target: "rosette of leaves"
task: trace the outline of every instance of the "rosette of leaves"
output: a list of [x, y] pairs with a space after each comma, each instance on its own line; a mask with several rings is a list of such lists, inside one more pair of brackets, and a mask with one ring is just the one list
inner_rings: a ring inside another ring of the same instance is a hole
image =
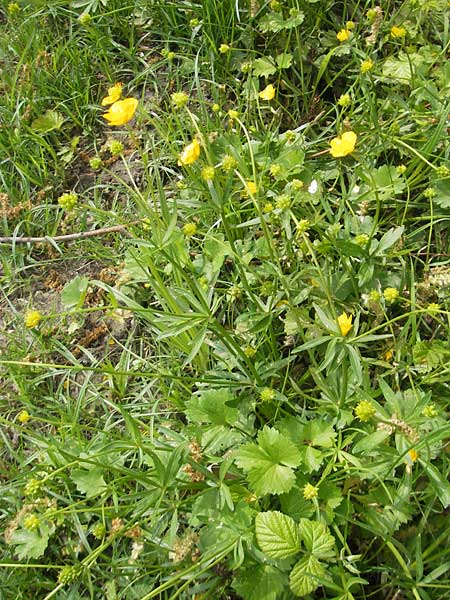
[[288, 516], [278, 511], [259, 512], [255, 521], [257, 543], [262, 551], [270, 558], [277, 561], [300, 555], [289, 574], [289, 586], [293, 594], [298, 597], [303, 597], [313, 592], [321, 585], [327, 582], [329, 578], [327, 574], [327, 562], [335, 556], [335, 540], [324, 523], [302, 518], [298, 523]]

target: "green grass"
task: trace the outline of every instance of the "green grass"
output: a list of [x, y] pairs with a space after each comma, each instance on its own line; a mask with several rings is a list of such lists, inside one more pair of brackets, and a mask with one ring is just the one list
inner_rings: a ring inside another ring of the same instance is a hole
[[[449, 462], [449, 192], [449, 9], [444, 0], [382, 3], [382, 13], [370, 2], [149, 2], [1, 3], [0, 204], [4, 242], [0, 245], [0, 436], [1, 599], [209, 600], [287, 600], [291, 598], [445, 600], [450, 591]], [[123, 96], [139, 100], [135, 117], [117, 128], [107, 125], [102, 100], [115, 82], [123, 83]], [[349, 130], [357, 135], [355, 147], [339, 158], [330, 154], [331, 141]], [[200, 151], [183, 165], [183, 152], [195, 139]], [[272, 101], [258, 95], [269, 83], [276, 89]], [[69, 243], [58, 238], [68, 234], [81, 234]], [[71, 206], [60, 196], [75, 193]], [[124, 146], [115, 155], [110, 142]], [[341, 43], [336, 33], [349, 28]], [[119, 232], [100, 231], [121, 224]]]

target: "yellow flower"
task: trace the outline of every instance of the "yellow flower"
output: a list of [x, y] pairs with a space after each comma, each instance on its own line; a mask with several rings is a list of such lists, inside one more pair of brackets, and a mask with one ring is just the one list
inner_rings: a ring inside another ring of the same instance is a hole
[[211, 181], [214, 179], [215, 175], [215, 168], [212, 166], [207, 166], [202, 169], [201, 174], [202, 177], [204, 181]]
[[230, 50], [230, 46], [228, 44], [222, 43], [219, 48], [219, 52], [222, 54], [226, 54]]
[[254, 181], [249, 180], [245, 182], [245, 191], [246, 195], [254, 195], [257, 193], [258, 189]]
[[371, 403], [371, 402], [366, 400], [362, 400], [357, 405], [354, 410], [355, 416], [362, 422], [368, 422], [376, 413], [376, 409]]
[[343, 312], [337, 319], [341, 334], [345, 337], [348, 334], [352, 327], [352, 315], [347, 315], [347, 313]]
[[193, 139], [192, 144], [187, 145], [182, 152], [179, 157], [178, 164], [179, 166], [184, 165], [188, 165], [192, 164], [199, 158], [200, 154], [200, 145], [197, 139]]
[[308, 500], [312, 500], [318, 496], [318, 491], [319, 491], [318, 487], [311, 484], [312, 483], [307, 483], [303, 488], [303, 495], [304, 499]]
[[108, 89], [108, 96], [104, 97], [101, 104], [102, 106], [106, 106], [114, 103], [120, 100], [122, 92], [122, 83], [117, 83], [113, 86], [109, 88]]
[[26, 327], [30, 329], [34, 328], [38, 325], [42, 318], [42, 316], [40, 312], [36, 310], [30, 310], [26, 312], [24, 322]]
[[341, 29], [336, 35], [337, 38], [339, 42], [344, 42], [348, 40], [351, 34], [351, 31], [348, 29]]
[[264, 100], [269, 101], [271, 101], [275, 96], [275, 89], [273, 85], [269, 84], [259, 93], [259, 97]]
[[332, 139], [330, 143], [331, 147], [330, 152], [333, 157], [344, 157], [353, 152], [356, 144], [357, 136], [353, 131], [349, 131], [342, 134], [342, 136]]
[[110, 107], [107, 113], [105, 113], [104, 118], [108, 121], [110, 126], [120, 126], [125, 124], [133, 118], [138, 105], [138, 100], [132, 97], [114, 102]]
[[195, 223], [191, 222], [185, 224], [182, 229], [184, 234], [186, 237], [190, 237], [194, 235], [197, 231], [197, 226]]
[[403, 27], [393, 26], [391, 29], [390, 33], [392, 38], [404, 38], [406, 35], [406, 29]]
[[372, 69], [374, 65], [373, 61], [371, 59], [367, 59], [363, 61], [362, 61], [360, 66], [360, 70], [362, 74], [366, 73]]
[[31, 418], [30, 414], [25, 410], [22, 410], [18, 415], [18, 421], [23, 424], [26, 424]]

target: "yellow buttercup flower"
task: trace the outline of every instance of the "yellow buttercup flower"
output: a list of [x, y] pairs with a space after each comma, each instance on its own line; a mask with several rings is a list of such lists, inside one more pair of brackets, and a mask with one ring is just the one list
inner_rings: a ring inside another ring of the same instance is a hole
[[18, 415], [17, 417], [19, 422], [22, 424], [26, 424], [31, 418], [30, 414], [26, 410], [22, 410]]
[[406, 35], [406, 29], [403, 27], [393, 26], [391, 29], [390, 33], [392, 38], [404, 38]]
[[249, 180], [245, 182], [245, 195], [256, 195], [258, 190], [257, 186], [254, 181]]
[[109, 88], [108, 89], [108, 96], [104, 97], [101, 104], [102, 106], [106, 106], [114, 103], [120, 100], [122, 92], [122, 83], [117, 83], [113, 86]]
[[345, 337], [348, 334], [352, 327], [352, 315], [347, 315], [347, 313], [343, 312], [337, 319], [341, 334]]
[[260, 92], [259, 95], [260, 98], [267, 101], [271, 101], [275, 96], [275, 90], [274, 85], [270, 84], [265, 87], [265, 89]]
[[351, 131], [349, 131], [342, 134], [342, 136], [332, 139], [330, 143], [330, 152], [333, 157], [342, 157], [346, 156], [354, 151], [356, 143], [357, 138], [357, 134]]
[[341, 29], [336, 35], [337, 38], [339, 42], [343, 42], [348, 40], [351, 34], [351, 31], [348, 29]]
[[37, 326], [40, 322], [42, 318], [42, 316], [40, 312], [36, 310], [28, 310], [25, 315], [24, 322], [26, 327], [30, 329], [37, 327]]
[[413, 448], [408, 451], [408, 456], [411, 461], [412, 462], [416, 462], [419, 456], [418, 452], [414, 449]]
[[179, 166], [192, 164], [199, 158], [200, 154], [200, 145], [197, 139], [195, 139], [188, 145], [187, 145], [179, 156], [178, 163]]
[[109, 125], [116, 126], [124, 125], [132, 119], [138, 106], [138, 100], [134, 98], [126, 98], [126, 99], [117, 101], [113, 103], [103, 117], [109, 122]]
[[371, 70], [373, 68], [374, 64], [374, 63], [371, 59], [367, 59], [363, 61], [362, 61], [360, 66], [360, 70], [362, 74], [364, 74]]

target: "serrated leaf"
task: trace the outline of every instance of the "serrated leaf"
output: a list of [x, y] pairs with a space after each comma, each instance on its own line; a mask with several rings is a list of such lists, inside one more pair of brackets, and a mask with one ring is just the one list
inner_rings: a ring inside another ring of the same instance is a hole
[[36, 559], [43, 555], [47, 547], [49, 538], [54, 531], [55, 527], [54, 526], [50, 526], [46, 523], [42, 523], [37, 530], [32, 531], [25, 529], [19, 529], [14, 532], [11, 537], [11, 541], [16, 547], [16, 551], [17, 555], [20, 560], [30, 558]]
[[236, 459], [236, 464], [247, 472], [248, 478], [252, 488], [258, 495], [287, 493], [295, 484], [295, 475], [292, 468], [299, 466], [301, 459], [300, 452], [290, 440], [276, 430], [267, 426], [258, 433], [258, 444], [252, 443], [245, 444], [239, 448]]
[[309, 556], [300, 560], [291, 571], [289, 579], [292, 592], [298, 597], [306, 596], [316, 590], [320, 584], [320, 580], [324, 578], [325, 574], [324, 566], [313, 556]]
[[65, 307], [69, 309], [82, 306], [85, 298], [89, 282], [87, 277], [76, 276], [75, 278], [66, 284], [61, 292], [61, 300]]
[[323, 460], [323, 456], [320, 450], [307, 445], [302, 448], [302, 458], [305, 470], [309, 473], [317, 470], [320, 466]]
[[442, 208], [450, 208], [450, 178], [446, 178], [433, 181], [432, 186], [436, 194], [433, 198], [434, 203]]
[[244, 600], [277, 600], [287, 583], [287, 575], [270, 565], [259, 565], [251, 569], [239, 570], [237, 577], [233, 580], [232, 587]]
[[445, 343], [439, 340], [429, 341], [424, 340], [416, 343], [413, 347], [413, 355], [414, 365], [418, 368], [425, 371], [429, 371], [437, 367], [442, 364], [445, 358], [450, 352]]
[[196, 423], [209, 423], [215, 425], [225, 425], [235, 423], [238, 419], [239, 414], [237, 408], [228, 406], [228, 403], [233, 401], [233, 396], [228, 388], [216, 389], [203, 391], [198, 395], [192, 397], [186, 404], [186, 414], [189, 420]]
[[285, 18], [282, 13], [270, 12], [260, 19], [258, 26], [263, 33], [271, 32], [276, 33], [299, 26], [304, 21], [304, 14], [300, 11], [296, 11], [287, 18]]
[[337, 434], [334, 430], [332, 425], [320, 419], [315, 419], [310, 421], [305, 429], [305, 437], [311, 441], [311, 445], [328, 448], [333, 446]]
[[292, 63], [293, 57], [293, 55], [289, 53], [285, 53], [278, 55], [276, 58], [276, 64], [277, 64], [279, 68], [285, 69], [290, 67]]
[[318, 521], [314, 521], [307, 519], [301, 519], [299, 525], [299, 530], [300, 536], [307, 550], [315, 557], [325, 559], [332, 558], [335, 554], [333, 549], [335, 545], [335, 539], [329, 532], [325, 524]]
[[95, 467], [89, 470], [81, 469], [76, 469], [71, 472], [71, 478], [79, 492], [84, 494], [88, 497], [92, 497], [100, 494], [106, 486], [106, 483], [103, 477], [103, 469], [100, 467]]
[[297, 523], [290, 517], [278, 511], [260, 512], [255, 519], [256, 536], [258, 544], [262, 551], [270, 557], [276, 559], [285, 558], [293, 555], [299, 552], [300, 548], [299, 529]]
[[267, 77], [273, 75], [277, 70], [272, 60], [264, 57], [260, 57], [262, 58], [257, 59], [252, 63], [252, 67], [253, 75], [260, 77]]
[[49, 109], [42, 115], [33, 120], [31, 127], [34, 131], [41, 133], [47, 133], [53, 130], [59, 130], [64, 122], [64, 118], [62, 114], [56, 111]]

